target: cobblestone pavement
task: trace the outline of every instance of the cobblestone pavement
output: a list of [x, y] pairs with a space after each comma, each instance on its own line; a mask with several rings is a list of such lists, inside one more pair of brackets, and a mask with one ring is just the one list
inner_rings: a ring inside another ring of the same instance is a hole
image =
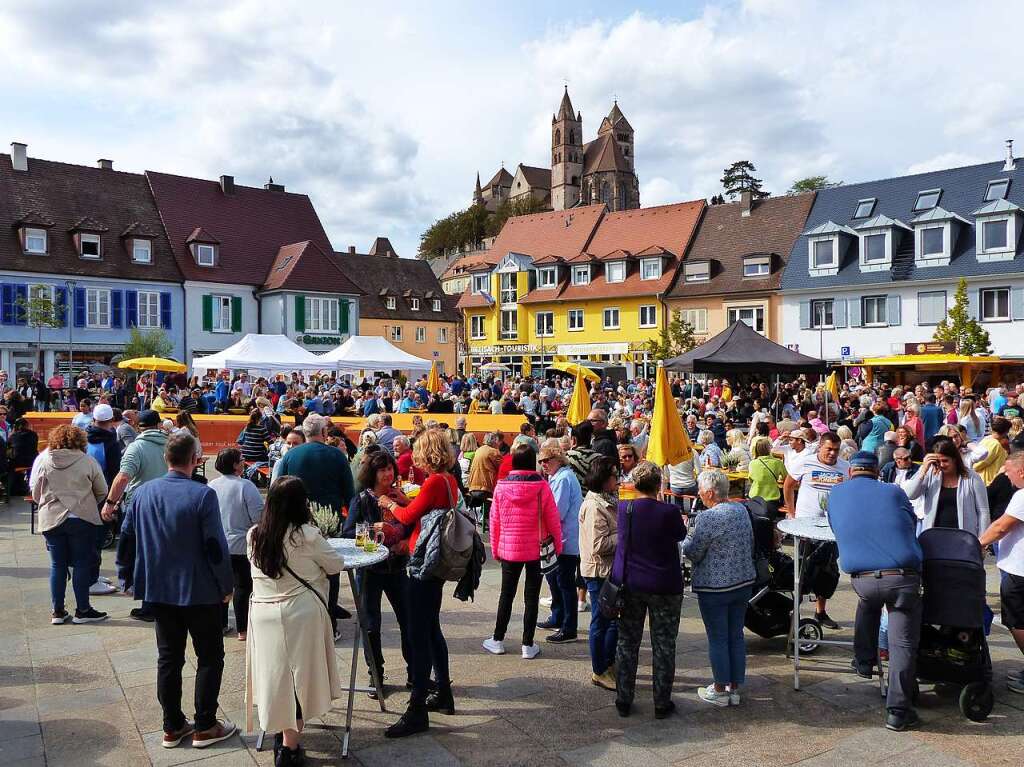
[[[704, 635], [694, 599], [687, 595], [678, 645], [675, 717], [654, 721], [648, 648], [643, 649], [634, 716], [618, 718], [611, 693], [590, 685], [587, 643], [546, 646], [534, 661], [520, 659], [518, 652], [499, 657], [487, 655], [479, 645], [492, 629], [500, 573], [489, 563], [475, 604], [445, 598], [444, 626], [450, 649], [458, 714], [434, 717], [430, 733], [398, 742], [385, 741], [382, 729], [405, 707], [404, 689], [389, 696], [385, 715], [366, 696], [358, 695], [350, 764], [380, 767], [401, 763], [402, 767], [465, 765], [729, 765], [887, 765], [941, 767], [956, 765], [1020, 765], [1024, 757], [1024, 697], [1006, 691], [1004, 677], [1022, 661], [1007, 633], [997, 627], [991, 638], [996, 680], [996, 707], [986, 724], [969, 723], [959, 713], [954, 692], [925, 687], [919, 705], [924, 725], [918, 732], [899, 734], [884, 731], [877, 685], [848, 674], [803, 673], [803, 691], [794, 693], [782, 641], [748, 637], [749, 683], [742, 707], [719, 710], [697, 700], [695, 689], [710, 680]], [[29, 535], [29, 505], [18, 499], [0, 510], [0, 765], [174, 765], [200, 761], [204, 767], [273, 764], [272, 754], [256, 751], [254, 737], [235, 737], [204, 751], [159, 748], [161, 719], [155, 691], [156, 649], [151, 626], [127, 618], [132, 601], [120, 596], [96, 597], [94, 604], [112, 616], [106, 623], [80, 626], [49, 624], [48, 559], [42, 537]], [[340, 707], [307, 730], [308, 764], [339, 764], [344, 711]], [[244, 647], [230, 636], [225, 641], [227, 657], [220, 702], [227, 718], [243, 723]], [[845, 582], [829, 610], [850, 638], [854, 601]], [[394, 620], [386, 621], [385, 642], [389, 669], [395, 681], [404, 681]], [[337, 653], [347, 671], [352, 623], [348, 621]], [[850, 655], [832, 648], [819, 654], [844, 665]], [[515, 613], [509, 630], [510, 646], [518, 635], [522, 612]], [[105, 552], [103, 572], [113, 576], [113, 554]], [[186, 678], [185, 698], [191, 698], [190, 681]], [[989, 586], [994, 605], [994, 578]]]

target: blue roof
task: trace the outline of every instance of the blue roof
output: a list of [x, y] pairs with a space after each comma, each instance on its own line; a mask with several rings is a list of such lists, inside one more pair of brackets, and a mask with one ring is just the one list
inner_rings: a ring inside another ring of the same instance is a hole
[[[781, 290], [817, 289], [838, 286], [871, 285], [918, 279], [934, 279], [1024, 273], [1024, 259], [1019, 238], [1014, 260], [978, 262], [975, 256], [974, 213], [985, 204], [986, 187], [990, 180], [1009, 178], [1011, 182], [1006, 197], [1007, 201], [1024, 207], [1024, 159], [1017, 159], [1016, 171], [1003, 171], [1003, 161], [881, 180], [847, 185], [819, 190], [801, 236], [794, 243], [781, 283]], [[918, 268], [913, 264], [913, 235], [903, 231], [903, 241], [894, 247], [893, 264], [896, 270], [861, 272], [856, 242], [841, 251], [840, 268], [835, 276], [810, 276], [808, 269], [808, 233], [829, 222], [853, 229], [865, 220], [853, 218], [860, 199], [872, 197], [878, 198], [871, 215], [883, 215], [902, 222], [909, 222], [928, 211], [913, 211], [919, 191], [942, 188], [938, 206], [969, 223], [960, 225], [949, 265]]]

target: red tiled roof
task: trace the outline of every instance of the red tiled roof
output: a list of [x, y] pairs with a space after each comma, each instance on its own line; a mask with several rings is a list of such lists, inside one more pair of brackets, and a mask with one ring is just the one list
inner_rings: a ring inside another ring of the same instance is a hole
[[535, 289], [518, 302], [528, 304], [542, 303], [555, 300], [562, 301], [601, 299], [620, 297], [653, 296], [667, 290], [670, 286], [674, 277], [675, 261], [671, 265], [663, 270], [663, 276], [657, 280], [641, 280], [638, 266], [631, 264], [627, 267], [627, 276], [624, 282], [612, 283], [607, 282], [602, 268], [593, 269], [591, 282], [587, 285], [571, 285], [567, 278], [561, 282], [556, 289]]
[[533, 257], [553, 255], [567, 258], [578, 254], [585, 248], [600, 220], [605, 207], [601, 204], [560, 211], [539, 213], [513, 217], [508, 219], [485, 257], [487, 263], [496, 264], [510, 252], [521, 253]]
[[483, 295], [478, 293], [473, 293], [470, 286], [460, 297], [456, 305], [456, 309], [480, 308], [493, 306], [493, 302]]
[[706, 204], [704, 199], [668, 205], [607, 213], [587, 249], [591, 253], [600, 256], [617, 249], [638, 253], [653, 246], [659, 246], [678, 256], [682, 255], [690, 241]]
[[[456, 322], [460, 319], [455, 309], [456, 297], [445, 295], [428, 261], [383, 255], [388, 249], [394, 252], [386, 238], [378, 237], [375, 244], [376, 253], [333, 253], [338, 266], [351, 280], [362, 288], [365, 295], [360, 301], [360, 317], [367, 319], [413, 320], [447, 322]], [[411, 297], [421, 297], [420, 310], [412, 310]], [[388, 309], [386, 300], [389, 295], [396, 298], [395, 309]], [[436, 298], [441, 300], [441, 310], [434, 313], [432, 302]]]
[[280, 248], [263, 286], [263, 290], [301, 290], [336, 293], [350, 293], [359, 294], [363, 292], [352, 284], [332, 258], [315, 243], [307, 241], [285, 245]]
[[201, 227], [196, 227], [191, 233], [186, 240], [187, 244], [195, 243], [214, 244], [219, 244], [219, 240]]

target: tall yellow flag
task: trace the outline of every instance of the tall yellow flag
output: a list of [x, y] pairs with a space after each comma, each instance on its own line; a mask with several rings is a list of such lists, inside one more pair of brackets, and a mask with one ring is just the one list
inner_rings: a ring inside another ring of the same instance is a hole
[[576, 376], [572, 396], [566, 414], [567, 421], [570, 425], [575, 426], [586, 420], [591, 410], [591, 401], [587, 383], [583, 375], [582, 368], [578, 368]]
[[660, 363], [657, 370], [654, 410], [646, 457], [650, 461], [660, 466], [673, 465], [692, 457], [693, 452], [692, 444], [685, 430], [669, 386], [664, 368]]

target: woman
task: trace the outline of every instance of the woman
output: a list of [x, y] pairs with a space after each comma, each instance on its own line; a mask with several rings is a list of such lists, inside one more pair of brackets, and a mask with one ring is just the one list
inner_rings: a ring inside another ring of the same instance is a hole
[[710, 430], [702, 430], [698, 437], [698, 444], [703, 448], [699, 457], [701, 471], [711, 468], [716, 468], [721, 466], [723, 452], [714, 441], [714, 433]]
[[[916, 401], [907, 400], [904, 405], [906, 415], [902, 425], [908, 429], [913, 439], [922, 447], [925, 443], [925, 434], [924, 425], [919, 415], [919, 406]], [[920, 460], [920, 458], [916, 458], [913, 460]]]
[[537, 471], [537, 453], [529, 442], [520, 442], [511, 449], [511, 469], [507, 477], [498, 481], [495, 487], [489, 518], [491, 546], [495, 559], [501, 562], [502, 578], [494, 632], [483, 644], [484, 649], [495, 655], [505, 654], [504, 639], [521, 575], [525, 569], [524, 611], [524, 627], [522, 637], [522, 658], [535, 658], [541, 651], [534, 641], [542, 579], [540, 556], [540, 542], [552, 536], [556, 554], [562, 553], [562, 533], [559, 513], [549, 484]]
[[[50, 586], [52, 606], [51, 624], [60, 625], [70, 618], [75, 625], [106, 620], [107, 614], [91, 608], [89, 590], [98, 569], [96, 542], [98, 529], [102, 524], [99, 513], [99, 504], [106, 496], [108, 488], [100, 465], [85, 453], [87, 441], [85, 431], [68, 424], [61, 424], [50, 432], [47, 450], [37, 459], [30, 481], [31, 496], [38, 507], [38, 523], [50, 555]], [[75, 615], [72, 619], [65, 608], [66, 585], [69, 569], [76, 603]]]
[[249, 415], [248, 422], [238, 439], [244, 461], [251, 464], [266, 464], [269, 460], [267, 445], [269, 434], [261, 422], [261, 413], [257, 410], [253, 410]]
[[957, 424], [964, 427], [968, 442], [977, 442], [984, 436], [985, 428], [985, 424], [978, 415], [972, 399], [968, 398], [961, 399], [958, 411]]
[[895, 429], [896, 438], [895, 442], [897, 447], [902, 447], [910, 451], [912, 460], [916, 462], [922, 461], [924, 457], [924, 451], [920, 442], [915, 439], [912, 429], [905, 423]]
[[925, 456], [921, 468], [903, 486], [910, 500], [924, 497], [924, 517], [921, 528], [944, 527], [958, 528], [979, 536], [989, 526], [990, 516], [986, 487], [981, 477], [967, 467], [959, 449], [950, 439], [937, 438], [933, 445], [932, 452]]
[[747, 447], [745, 436], [740, 429], [732, 429], [726, 434], [727, 443], [731, 449], [728, 454], [731, 459], [735, 459], [739, 462], [736, 467], [738, 471], [744, 471], [748, 469], [751, 459], [751, 455]]
[[[243, 477], [245, 464], [240, 451], [235, 448], [224, 448], [216, 456], [215, 467], [220, 476], [208, 483], [217, 495], [223, 528], [227, 539], [235, 585], [233, 593], [233, 603], [238, 641], [245, 641], [248, 623], [249, 601], [253, 586], [249, 562], [246, 552], [246, 537], [248, 530], [259, 522], [263, 512], [263, 500], [255, 485]], [[225, 603], [223, 614], [223, 625], [227, 629], [227, 607]]]
[[696, 593], [708, 641], [710, 661], [714, 678], [713, 684], [697, 689], [700, 700], [721, 707], [740, 704], [740, 690], [745, 680], [746, 651], [743, 633], [746, 610], [756, 576], [753, 561], [753, 533], [747, 510], [741, 504], [728, 501], [729, 483], [727, 476], [719, 471], [708, 471], [699, 476], [699, 493], [706, 510], [697, 515], [694, 529], [683, 545], [683, 554], [694, 563], [692, 587]]
[[467, 432], [462, 438], [459, 448], [459, 460], [460, 468], [464, 477], [468, 477], [473, 458], [479, 447], [475, 434], [471, 432]]
[[337, 667], [331, 623], [326, 602], [327, 576], [340, 573], [344, 564], [341, 554], [331, 547], [311, 520], [305, 488], [298, 477], [285, 476], [270, 487], [264, 514], [247, 535], [253, 582], [247, 641], [247, 675], [246, 694], [247, 730], [252, 731], [252, 705], [257, 705], [262, 730], [275, 733], [275, 764], [280, 767], [302, 763], [303, 752], [298, 741], [306, 718], [319, 718], [331, 708], [331, 700], [342, 697], [343, 689]]
[[579, 516], [580, 570], [586, 584], [591, 610], [591, 620], [589, 632], [589, 647], [592, 664], [592, 684], [612, 691], [616, 691], [616, 678], [613, 665], [618, 637], [618, 623], [605, 617], [600, 611], [598, 595], [611, 570], [614, 559], [617, 534], [617, 497], [618, 481], [615, 464], [608, 458], [603, 456], [592, 462], [586, 479], [587, 493], [580, 508]]
[[656, 500], [661, 488], [661, 469], [656, 465], [645, 460], [632, 471], [638, 500], [620, 502], [618, 506], [617, 541], [612, 577], [615, 582], [625, 586], [624, 602], [618, 624], [619, 636], [616, 653], [617, 671], [616, 707], [620, 716], [629, 716], [633, 702], [639, 650], [646, 613], [650, 612], [655, 718], [666, 718], [675, 708], [671, 696], [675, 670], [675, 655], [683, 590], [678, 542], [685, 538], [686, 531], [677, 507]]
[[788, 475], [784, 462], [778, 458], [771, 456], [771, 441], [767, 438], [763, 437], [756, 440], [753, 444], [753, 457], [749, 466], [750, 489], [748, 494], [750, 498], [760, 498], [765, 504], [771, 516], [776, 516], [779, 510], [781, 498], [780, 484]]
[[353, 476], [358, 478], [360, 475], [360, 466], [366, 455], [367, 448], [378, 443], [378, 439], [376, 433], [370, 429], [366, 429], [359, 436], [356, 452], [352, 459], [351, 465], [351, 469]]
[[[412, 650], [413, 686], [408, 707], [401, 719], [386, 730], [385, 736], [391, 738], [405, 737], [429, 729], [428, 711], [443, 711], [450, 715], [454, 713], [447, 644], [440, 623], [443, 580], [409, 577], [406, 597], [409, 608], [409, 639]], [[424, 431], [415, 441], [413, 449], [413, 464], [427, 474], [419, 493], [413, 501], [403, 506], [404, 498], [380, 497], [378, 502], [383, 512], [389, 512], [410, 531], [408, 535], [409, 550], [414, 552], [420, 533], [420, 520], [426, 514], [436, 508], [452, 508], [460, 501], [457, 483], [450, 470], [454, 460], [448, 439], [440, 429]], [[431, 668], [436, 674], [437, 691], [428, 696]]]
[[[352, 502], [341, 533], [343, 538], [355, 538], [357, 524], [367, 524], [384, 534], [385, 543], [389, 546], [390, 556], [382, 563], [358, 570], [357, 575], [367, 623], [367, 644], [364, 648], [364, 656], [369, 669], [373, 663], [378, 677], [383, 684], [385, 663], [382, 650], [381, 635], [382, 624], [381, 597], [386, 595], [399, 625], [403, 658], [406, 662], [407, 686], [412, 682], [411, 651], [409, 644], [406, 597], [408, 580], [405, 569], [408, 562], [409, 547], [402, 538], [403, 528], [391, 513], [383, 513], [377, 500], [384, 496], [402, 497], [394, 488], [398, 472], [395, 460], [384, 448], [376, 444], [364, 453], [359, 465], [357, 481], [361, 490]], [[369, 694], [374, 699], [385, 693], [381, 690]], [[374, 687], [372, 672], [369, 687]]]
[[675, 498], [677, 504], [684, 513], [688, 512], [692, 503], [692, 498], [697, 495], [696, 464], [698, 457], [696, 451], [691, 451], [690, 456], [676, 464], [669, 466], [669, 484], [671, 492]]
[[198, 427], [193, 418], [190, 412], [186, 410], [182, 410], [175, 416], [175, 432], [182, 431], [186, 431], [198, 440], [200, 437]]

